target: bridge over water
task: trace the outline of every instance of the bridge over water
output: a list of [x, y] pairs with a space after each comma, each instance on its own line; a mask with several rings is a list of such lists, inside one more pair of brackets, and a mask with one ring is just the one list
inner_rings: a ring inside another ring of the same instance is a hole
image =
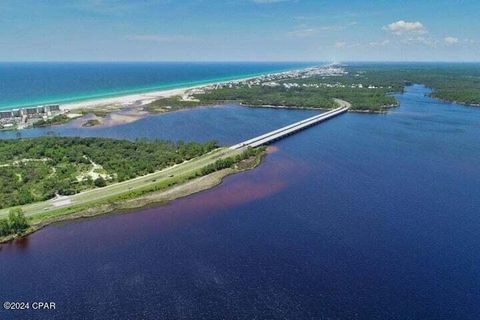
[[346, 112], [347, 112], [350, 106], [348, 103], [343, 103], [341, 107], [332, 110], [300, 121], [292, 124], [261, 135], [232, 146], [229, 148], [234, 150], [246, 147], [256, 147], [268, 144], [274, 141], [279, 140], [285, 137], [296, 133], [297, 132], [337, 116]]

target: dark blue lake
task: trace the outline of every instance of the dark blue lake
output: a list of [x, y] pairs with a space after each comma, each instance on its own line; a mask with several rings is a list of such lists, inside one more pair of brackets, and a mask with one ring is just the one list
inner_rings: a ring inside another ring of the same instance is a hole
[[138, 138], [175, 140], [194, 141], [200, 141], [216, 140], [223, 145], [231, 145], [314, 115], [322, 111], [308, 110], [279, 110], [271, 108], [262, 108], [244, 107], [233, 104], [224, 106], [202, 107], [188, 110], [149, 116], [134, 122], [112, 126], [82, 127], [81, 123], [86, 122], [83, 118], [68, 124], [41, 128], [34, 128], [17, 131], [0, 131], [0, 139], [13, 138], [20, 136], [25, 138], [49, 135], [93, 137], [103, 137], [134, 140]]
[[[480, 319], [480, 138], [480, 109], [443, 103], [424, 96], [428, 92], [423, 86], [412, 86], [400, 97], [401, 106], [385, 115], [346, 114], [275, 143], [261, 166], [254, 170], [229, 177], [218, 187], [163, 205], [132, 212], [52, 225], [22, 240], [2, 246], [0, 253], [0, 301], [55, 301], [56, 311], [0, 311], [0, 319], [351, 319]], [[226, 144], [312, 114], [300, 111], [253, 109], [231, 106], [223, 108], [208, 108], [144, 119], [143, 127], [137, 127], [138, 136], [169, 137], [168, 129], [183, 137], [215, 138]], [[119, 125], [109, 136], [130, 137]], [[215, 116], [215, 125], [200, 132], [197, 126], [211, 122]], [[190, 118], [187, 124], [173, 125], [180, 115]]]

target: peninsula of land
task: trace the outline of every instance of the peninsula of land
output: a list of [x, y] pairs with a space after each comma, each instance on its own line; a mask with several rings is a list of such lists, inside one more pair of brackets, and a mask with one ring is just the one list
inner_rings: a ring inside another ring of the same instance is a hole
[[164, 202], [209, 188], [219, 183], [224, 176], [255, 167], [265, 152], [265, 147], [252, 148], [247, 145], [236, 149], [218, 147], [214, 142], [200, 143], [174, 143], [166, 141], [130, 141], [96, 138], [41, 137], [40, 138], [13, 140], [0, 140], [1, 183], [0, 202], [0, 243], [25, 235], [56, 221], [96, 215], [114, 211], [136, 208], [152, 203]]
[[0, 190], [0, 241], [7, 241], [34, 231], [53, 222], [139, 207], [154, 202], [161, 202], [196, 192], [217, 184], [226, 175], [255, 167], [264, 153], [265, 145], [342, 114], [348, 110], [351, 105], [347, 102], [336, 98], [341, 107], [294, 123], [239, 143], [227, 148], [218, 146], [215, 142], [195, 143], [173, 142], [157, 140], [140, 140], [132, 141], [101, 138], [58, 137], [52, 136], [13, 140], [0, 140]]
[[[0, 242], [20, 236], [56, 221], [87, 216], [169, 200], [198, 191], [218, 183], [224, 175], [254, 167], [264, 153], [264, 149], [241, 144], [240, 148], [221, 148], [213, 142], [203, 143], [179, 143], [139, 140], [135, 142], [97, 138], [40, 137], [32, 139], [0, 140]], [[404, 86], [414, 82], [424, 83], [433, 88], [430, 96], [472, 105], [479, 105], [478, 87], [479, 69], [467, 70], [462, 66], [443, 69], [438, 66], [428, 74], [423, 68], [375, 65], [360, 65], [356, 66], [328, 65], [213, 84], [63, 105], [51, 105], [0, 112], [0, 125], [5, 127], [8, 121], [20, 121], [18, 128], [29, 126], [47, 126], [65, 122], [76, 117], [82, 117], [85, 127], [134, 121], [151, 113], [166, 112], [201, 106], [232, 102], [253, 107], [327, 109], [345, 108], [349, 111], [381, 113], [398, 104], [392, 93], [403, 91]], [[450, 80], [448, 84], [441, 81], [443, 76]], [[458, 87], [458, 91], [451, 91], [449, 86]]]

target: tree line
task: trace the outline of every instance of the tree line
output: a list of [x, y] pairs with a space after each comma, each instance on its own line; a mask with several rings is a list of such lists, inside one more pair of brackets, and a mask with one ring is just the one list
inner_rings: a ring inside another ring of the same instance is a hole
[[[347, 74], [340, 76], [312, 76], [307, 78], [283, 80], [278, 83], [295, 83], [299, 85], [287, 88], [283, 86], [239, 85], [210, 90], [202, 94], [195, 94], [194, 98], [198, 101], [184, 101], [178, 97], [160, 99], [151, 104], [147, 109], [151, 111], [159, 110], [163, 111], [166, 106], [174, 109], [205, 105], [219, 104], [227, 102], [237, 102], [245, 105], [258, 106], [265, 105], [330, 109], [336, 107], [334, 98], [342, 99], [351, 103], [351, 110], [384, 111], [390, 106], [399, 104], [392, 94], [402, 92], [405, 86], [414, 83], [421, 83], [433, 89], [431, 96], [445, 100], [474, 105], [480, 105], [480, 64], [387, 64], [373, 63], [371, 64], [354, 64], [346, 67]], [[303, 84], [316, 85], [320, 86], [303, 86]]]
[[224, 169], [229, 168], [241, 161], [257, 155], [265, 150], [265, 147], [261, 147], [257, 148], [249, 148], [241, 153], [233, 157], [229, 157], [215, 161], [213, 164], [210, 164], [202, 168], [200, 174], [201, 176], [205, 175]]

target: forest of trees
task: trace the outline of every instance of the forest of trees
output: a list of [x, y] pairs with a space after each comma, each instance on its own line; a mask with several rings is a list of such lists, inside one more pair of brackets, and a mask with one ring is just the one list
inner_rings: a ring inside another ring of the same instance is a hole
[[[217, 147], [216, 142], [196, 143], [173, 142], [156, 140], [144, 140], [130, 141], [99, 138], [41, 137], [29, 139], [0, 140], [0, 208], [10, 207], [49, 199], [57, 195], [71, 195], [87, 189], [104, 186], [110, 183], [122, 181], [150, 173], [172, 165], [177, 164], [209, 152]], [[94, 174], [90, 174], [93, 168], [95, 163], [97, 169]]]
[[374, 64], [358, 64], [347, 67], [348, 75], [337, 79], [337, 81], [348, 83], [366, 83], [375, 85], [390, 86], [396, 91], [401, 91], [406, 84], [415, 83], [423, 84], [433, 89], [432, 96], [440, 99], [473, 105], [480, 105], [480, 65], [472, 63], [453, 64], [449, 63], [412, 63], [384, 64], [380, 63]]
[[[266, 105], [317, 108], [333, 108], [337, 106], [332, 99], [337, 98], [345, 100], [352, 104], [351, 110], [370, 111], [384, 111], [389, 107], [398, 103], [392, 94], [402, 92], [405, 85], [412, 83], [419, 83], [427, 85], [433, 89], [432, 96], [441, 99], [480, 106], [480, 66], [476, 64], [392, 64], [369, 63], [367, 64], [354, 64], [346, 67], [348, 74], [341, 76], [313, 76], [308, 78], [283, 80], [279, 82], [297, 83], [301, 86], [288, 88], [281, 86], [274, 87], [238, 85], [231, 88], [221, 88], [208, 91], [204, 94], [197, 94], [193, 97], [199, 101], [184, 101], [177, 97], [159, 99], [146, 108], [150, 111], [165, 111], [167, 106], [173, 110], [201, 105], [221, 104], [227, 102], [234, 102], [253, 106]], [[304, 84], [313, 85], [318, 84], [319, 88], [302, 86]]]
[[[246, 105], [250, 105], [254, 106], [265, 105], [331, 109], [339, 106], [333, 100], [337, 98], [351, 102], [353, 110], [366, 110], [381, 111], [387, 106], [396, 104], [396, 100], [388, 94], [390, 90], [381, 88], [372, 89], [364, 88], [336, 87], [306, 87], [301, 85], [306, 84], [325, 84], [324, 79], [313, 77], [306, 79], [298, 79], [284, 80], [286, 82], [299, 84], [301, 86], [286, 88], [283, 86], [272, 87], [266, 86], [255, 86], [249, 87], [245, 85], [239, 87], [229, 88], [223, 88], [210, 91], [205, 94], [201, 94], [194, 96], [202, 103], [207, 104], [217, 103], [225, 101], [236, 101]], [[331, 77], [332, 80], [339, 77]]]
[[250, 105], [254, 106], [263, 105], [294, 106], [300, 107], [323, 108], [334, 108], [336, 105], [333, 100], [320, 94], [314, 88], [293, 88], [287, 89], [283, 87], [253, 86], [251, 87], [245, 86], [233, 88], [223, 88], [207, 92], [208, 93], [195, 96], [201, 101], [209, 102], [216, 101], [236, 101], [246, 105]]

